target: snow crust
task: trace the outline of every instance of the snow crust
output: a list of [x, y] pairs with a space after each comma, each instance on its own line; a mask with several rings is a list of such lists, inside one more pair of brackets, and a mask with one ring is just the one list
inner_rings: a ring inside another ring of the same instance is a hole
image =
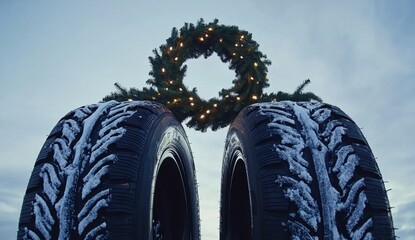
[[[264, 103], [256, 104], [260, 109], [259, 113], [271, 117], [268, 126], [272, 135], [282, 136], [281, 143], [274, 144], [276, 153], [282, 159], [288, 162], [290, 172], [295, 176], [278, 176], [276, 182], [281, 186], [285, 185], [284, 195], [298, 207], [298, 216], [306, 222], [308, 227], [300, 223], [288, 221], [287, 226], [291, 229], [294, 239], [313, 239], [309, 229], [316, 231], [320, 222], [324, 230], [324, 239], [347, 239], [341, 235], [337, 227], [336, 216], [339, 212], [346, 212], [347, 217], [346, 226], [347, 231], [352, 239], [372, 239], [372, 234], [366, 230], [372, 225], [372, 219], [368, 219], [364, 224], [358, 227], [364, 214], [367, 198], [364, 190], [364, 179], [359, 180], [350, 185], [350, 181], [354, 175], [355, 169], [359, 163], [359, 159], [351, 145], [342, 145], [342, 139], [348, 129], [339, 121], [335, 119], [329, 120], [331, 109], [319, 103], [296, 103], [287, 101], [276, 103]], [[321, 214], [316, 200], [311, 193], [310, 183], [317, 181], [320, 196], [321, 206]], [[302, 157], [305, 148], [311, 149], [312, 161], [309, 162]], [[326, 166], [326, 160], [330, 153], [335, 153], [334, 166]], [[335, 188], [336, 184], [331, 182], [329, 175], [331, 171], [336, 174], [339, 191]], [[313, 179], [310, 173], [310, 163], [314, 166], [316, 179]], [[296, 129], [299, 124], [301, 130]], [[325, 129], [320, 129], [321, 125]]]
[[[145, 106], [156, 107], [152, 102], [128, 102], [118, 103], [114, 101], [86, 106], [75, 110], [73, 119], [64, 120], [62, 130], [62, 136], [54, 141], [52, 146], [54, 153], [53, 157], [55, 164], [45, 163], [40, 172], [40, 176], [43, 180], [43, 191], [46, 199], [36, 193], [33, 206], [37, 231], [42, 235], [38, 235], [30, 229], [25, 230], [26, 238], [39, 239], [51, 239], [50, 233], [55, 221], [59, 223], [59, 239], [66, 239], [70, 237], [70, 230], [75, 227], [80, 235], [85, 233], [87, 239], [102, 239], [106, 237], [102, 230], [106, 228], [107, 223], [103, 222], [88, 232], [84, 233], [85, 229], [96, 220], [101, 209], [107, 207], [111, 199], [110, 189], [103, 189], [93, 196], [89, 196], [101, 183], [101, 178], [108, 173], [110, 165], [116, 162], [117, 158], [115, 154], [108, 154], [108, 147], [119, 139], [125, 134], [126, 130], [118, 126], [121, 122], [130, 117], [136, 112], [133, 108], [137, 106]], [[82, 180], [81, 197], [86, 201], [81, 211], [76, 215], [74, 211], [74, 203], [81, 174], [86, 174]], [[106, 120], [101, 122], [101, 129], [98, 134], [100, 138], [92, 146], [90, 138], [92, 131], [104, 114], [108, 114]], [[56, 211], [56, 217], [48, 207], [53, 206]], [[74, 226], [74, 213], [78, 220], [78, 226]], [[63, 184], [65, 188], [61, 189]]]

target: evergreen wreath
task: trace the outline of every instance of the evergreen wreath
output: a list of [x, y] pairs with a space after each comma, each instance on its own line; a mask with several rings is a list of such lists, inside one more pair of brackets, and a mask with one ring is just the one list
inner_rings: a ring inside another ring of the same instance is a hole
[[[154, 48], [154, 57], [148, 57], [153, 68], [148, 75], [153, 76], [146, 82], [153, 87], [140, 89], [133, 88], [127, 89], [115, 83], [117, 90], [105, 97], [102, 101], [115, 100], [121, 101], [144, 100], [152, 100], [163, 104], [171, 110], [180, 123], [190, 117], [187, 126], [203, 131], [210, 127], [214, 130], [228, 126], [240, 111], [248, 105], [259, 102], [280, 101], [284, 100], [299, 101], [322, 100], [312, 92], [302, 93], [302, 90], [311, 80], [304, 81], [293, 94], [281, 92], [268, 94], [263, 94], [263, 89], [268, 87], [267, 68], [271, 63], [264, 54], [258, 50], [259, 44], [253, 40], [250, 32], [239, 30], [237, 26], [218, 25], [218, 20], [205, 24], [201, 18], [196, 25], [187, 23], [179, 30], [173, 27], [171, 35], [164, 44], [159, 47], [160, 53]], [[203, 57], [208, 58], [214, 52], [219, 56], [222, 62], [229, 63], [229, 69], [234, 70], [236, 78], [233, 82], [233, 88], [220, 90], [219, 97], [204, 100], [198, 96], [196, 87], [190, 90], [182, 83], [188, 66], [184, 64], [187, 59]]]

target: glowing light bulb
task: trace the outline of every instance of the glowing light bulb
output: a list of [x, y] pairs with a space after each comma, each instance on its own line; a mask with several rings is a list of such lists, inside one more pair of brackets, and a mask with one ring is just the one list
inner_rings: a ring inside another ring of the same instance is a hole
[[222, 43], [223, 41], [223, 39], [221, 37], [219, 41]]
[[205, 34], [205, 37], [208, 38], [210, 36], [207, 34]]
[[183, 47], [183, 43], [180, 43], [180, 47]]
[[210, 112], [210, 110], [208, 110], [207, 109], [206, 114], [209, 114]]
[[164, 89], [167, 91], [170, 89], [166, 88]]
[[257, 100], [257, 96], [255, 95], [253, 95], [252, 98], [253, 100]]
[[244, 39], [244, 35], [240, 35], [242, 36], [239, 38]]
[[229, 96], [230, 95], [226, 95], [225, 98], [228, 98]]
[[174, 60], [177, 61], [178, 59], [178, 57], [175, 57]]
[[256, 67], [259, 65], [255, 62], [254, 65]]
[[163, 68], [160, 70], [164, 73], [165, 72], [165, 68]]
[[173, 80], [170, 80], [169, 83], [172, 84], [173, 84]]
[[200, 41], [204, 41], [204, 38], [202, 37], [199, 38]]
[[204, 117], [206, 116], [202, 114], [200, 117], [202, 119], [206, 118]]
[[213, 29], [214, 28], [210, 27], [209, 26], [208, 31], [213, 31]]
[[189, 97], [189, 100], [192, 101], [194, 100], [193, 97]]
[[251, 75], [250, 80], [254, 80], [254, 79]]
[[176, 99], [174, 99], [174, 103], [175, 103], [179, 100]]
[[172, 45], [169, 49], [171, 52], [173, 49]]
[[235, 52], [231, 55], [235, 56], [237, 54]]
[[127, 100], [130, 102], [133, 101], [131, 98]]
[[181, 91], [184, 89], [180, 88], [178, 89]]
[[239, 95], [236, 99], [237, 99], [238, 102], [240, 99]]
[[237, 42], [235, 45], [235, 47], [238, 47], [239, 46]]
[[240, 55], [240, 59], [243, 59], [245, 57], [241, 56]]
[[216, 102], [215, 104], [212, 105], [216, 108], [217, 106]]
[[194, 105], [193, 101], [192, 103], [190, 103], [191, 106], [195, 106]]

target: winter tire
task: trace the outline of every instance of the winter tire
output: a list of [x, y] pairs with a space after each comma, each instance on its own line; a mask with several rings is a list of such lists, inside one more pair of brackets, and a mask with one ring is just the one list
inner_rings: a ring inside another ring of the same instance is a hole
[[176, 239], [199, 239], [199, 209], [193, 160], [187, 138], [182, 127], [176, 120], [170, 111], [158, 104], [144, 101], [130, 102], [118, 102], [112, 101], [79, 108], [66, 115], [52, 130], [40, 152], [29, 181], [21, 212], [17, 239]]
[[357, 126], [347, 115], [338, 108], [327, 104], [315, 103], [296, 103], [288, 102], [254, 104], [244, 109], [235, 119], [228, 132], [223, 161], [221, 197], [221, 220], [220, 235], [221, 239], [334, 239], [395, 239], [389, 204], [381, 174], [366, 140]]

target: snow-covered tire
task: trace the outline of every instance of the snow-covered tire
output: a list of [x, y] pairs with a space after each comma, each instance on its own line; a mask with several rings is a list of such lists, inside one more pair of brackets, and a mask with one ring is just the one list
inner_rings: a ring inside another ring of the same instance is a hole
[[78, 108], [64, 116], [51, 132], [40, 152], [30, 178], [22, 207], [18, 229], [18, 239], [176, 239], [199, 239], [199, 212], [197, 188], [193, 160], [187, 138], [182, 127], [169, 110], [159, 104], [143, 101], [119, 103], [112, 101]]
[[280, 102], [255, 104], [244, 109], [235, 119], [228, 132], [225, 148], [222, 172], [220, 239], [227, 239], [333, 239], [395, 239], [389, 204], [382, 177], [368, 144], [360, 130], [352, 120], [338, 108], [327, 104], [311, 103]]

